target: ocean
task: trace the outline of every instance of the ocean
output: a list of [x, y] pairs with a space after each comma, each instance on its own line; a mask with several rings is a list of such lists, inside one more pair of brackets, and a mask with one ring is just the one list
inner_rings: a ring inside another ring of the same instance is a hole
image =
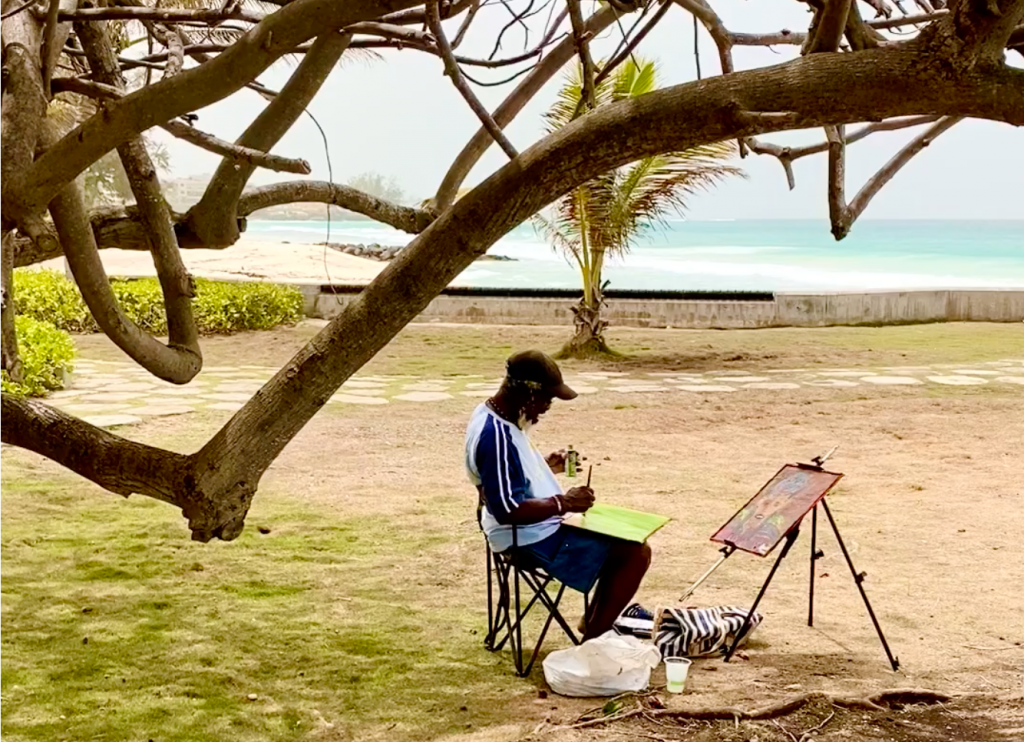
[[[846, 239], [836, 243], [824, 221], [673, 221], [647, 230], [629, 254], [606, 265], [604, 276], [613, 289], [679, 290], [828, 291], [958, 288], [1024, 288], [1024, 221], [860, 221]], [[488, 253], [515, 258], [514, 262], [477, 262], [452, 282], [452, 286], [539, 288], [577, 288], [580, 284], [578, 269], [557, 252], [527, 223], [502, 238]], [[249, 221], [246, 236], [254, 239], [315, 243], [327, 239], [327, 221]], [[330, 242], [405, 245], [411, 236], [371, 221], [334, 221], [330, 225]]]

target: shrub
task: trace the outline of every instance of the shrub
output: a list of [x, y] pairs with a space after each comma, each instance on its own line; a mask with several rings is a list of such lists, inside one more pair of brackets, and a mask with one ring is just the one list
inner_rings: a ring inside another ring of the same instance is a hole
[[15, 303], [18, 315], [32, 317], [38, 320], [51, 323], [58, 328], [74, 333], [95, 332], [97, 327], [75, 284], [59, 272], [51, 270], [15, 270], [14, 275], [14, 291]]
[[64, 375], [72, 369], [75, 352], [70, 335], [49, 322], [41, 321], [29, 316], [20, 315], [15, 318], [15, 325], [18, 338], [19, 355], [22, 363], [23, 379], [20, 384], [10, 380], [5, 369], [0, 380], [3, 392], [31, 396], [44, 396], [48, 391], [60, 389], [64, 386]]
[[[298, 289], [273, 284], [250, 282], [226, 282], [197, 279], [196, 296], [192, 303], [194, 316], [201, 334], [227, 334], [240, 331], [269, 329], [281, 324], [293, 324], [302, 318], [302, 295]], [[17, 270], [15, 274], [15, 301], [19, 314], [54, 323], [60, 328], [73, 332], [97, 332], [98, 328], [73, 282], [56, 271]], [[112, 289], [123, 311], [144, 330], [157, 335], [166, 335], [167, 329], [162, 293], [156, 278], [112, 280]]]

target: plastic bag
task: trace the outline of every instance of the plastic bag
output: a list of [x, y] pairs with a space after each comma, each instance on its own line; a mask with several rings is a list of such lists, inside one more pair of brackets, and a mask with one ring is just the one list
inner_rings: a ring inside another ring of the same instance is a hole
[[651, 672], [661, 661], [661, 654], [657, 648], [632, 636], [621, 636], [612, 630], [602, 635], [575, 647], [551, 652], [543, 662], [545, 679], [553, 691], [561, 695], [575, 697], [611, 696], [626, 692], [643, 690], [647, 688]]

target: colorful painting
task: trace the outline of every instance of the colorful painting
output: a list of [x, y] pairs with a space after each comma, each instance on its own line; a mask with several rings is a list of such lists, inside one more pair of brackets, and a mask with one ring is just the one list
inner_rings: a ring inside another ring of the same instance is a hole
[[831, 489], [842, 478], [841, 474], [786, 464], [775, 475], [749, 502], [712, 536], [711, 540], [761, 556], [769, 554], [778, 544]]

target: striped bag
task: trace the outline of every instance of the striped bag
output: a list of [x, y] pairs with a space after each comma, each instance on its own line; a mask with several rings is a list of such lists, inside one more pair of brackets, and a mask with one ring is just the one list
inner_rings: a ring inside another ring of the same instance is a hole
[[[661, 608], [656, 610], [651, 634], [663, 657], [701, 657], [724, 654], [730, 647], [749, 613], [748, 609], [730, 606], [719, 606], [707, 608]], [[762, 616], [755, 611], [741, 645], [745, 642], [753, 631], [762, 622]]]

